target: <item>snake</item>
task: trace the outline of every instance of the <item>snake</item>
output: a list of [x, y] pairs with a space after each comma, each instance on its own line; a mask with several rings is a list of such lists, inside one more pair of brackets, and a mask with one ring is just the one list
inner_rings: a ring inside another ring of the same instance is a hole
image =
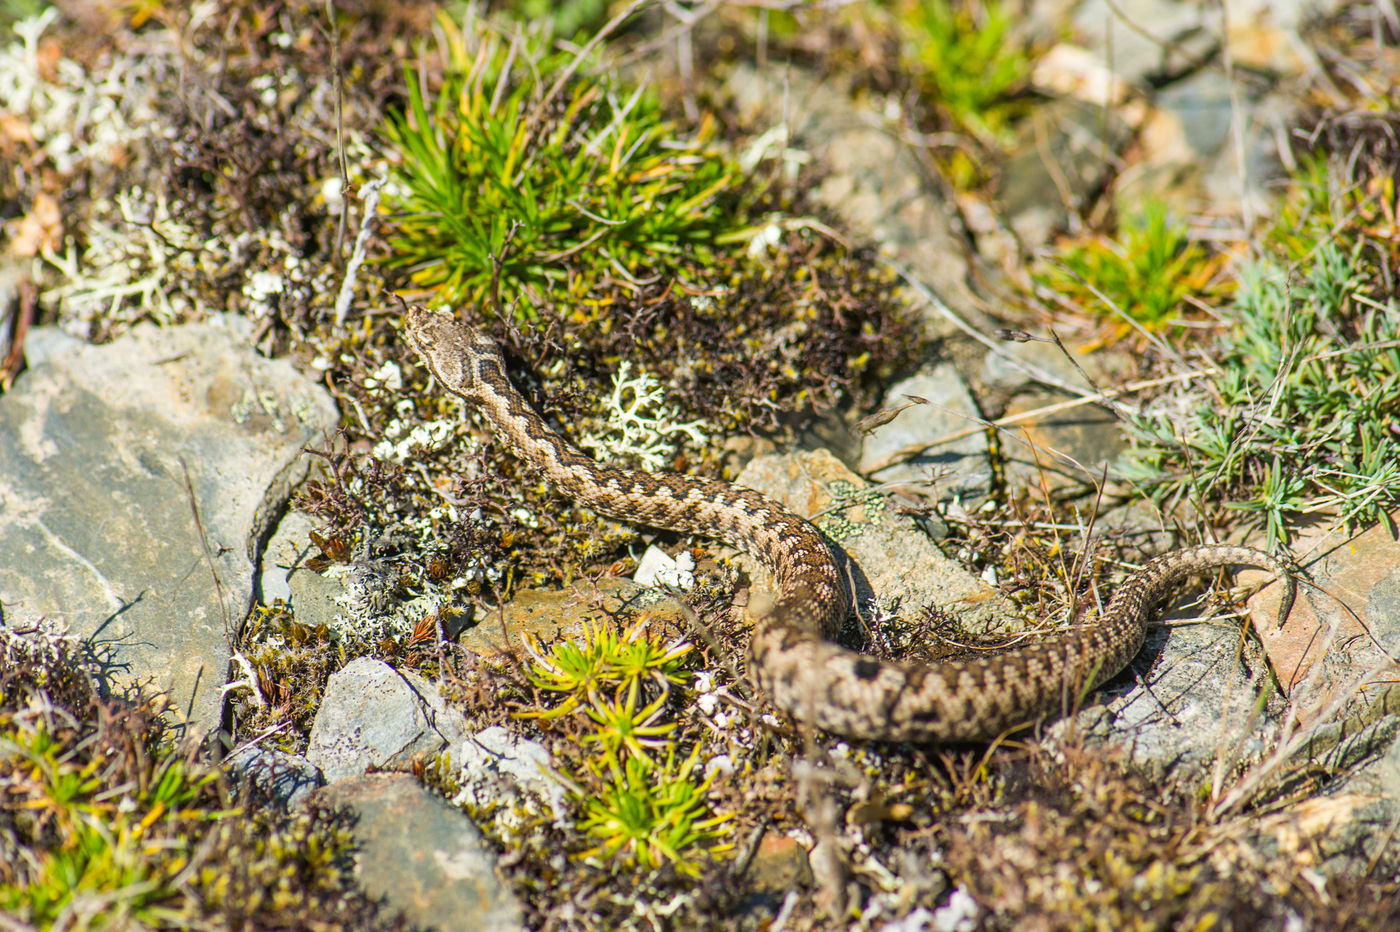
[[627, 470], [592, 460], [550, 426], [513, 385], [501, 347], [492, 337], [446, 310], [409, 306], [404, 334], [436, 381], [481, 414], [512, 449], [564, 493], [596, 513], [632, 524], [713, 538], [748, 552], [768, 569], [775, 590], [770, 598], [750, 598], [748, 613], [752, 620], [747, 672], [772, 705], [801, 723], [854, 739], [940, 743], [989, 741], [1052, 716], [1073, 712], [1087, 695], [1124, 669], [1143, 647], [1151, 610], [1188, 577], [1239, 564], [1272, 571], [1285, 587], [1277, 619], [1281, 625], [1291, 609], [1296, 590], [1290, 565], [1269, 553], [1248, 546], [1206, 544], [1169, 551], [1150, 560], [1126, 577], [1093, 622], [1064, 628], [994, 655], [921, 664], [880, 659], [835, 643], [852, 606], [850, 587], [833, 547], [813, 524], [757, 491], [708, 477]]

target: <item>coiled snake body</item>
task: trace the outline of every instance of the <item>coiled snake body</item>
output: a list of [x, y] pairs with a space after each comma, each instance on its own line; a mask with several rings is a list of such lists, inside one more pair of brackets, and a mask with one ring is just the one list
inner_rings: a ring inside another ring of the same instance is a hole
[[770, 607], [755, 620], [750, 649], [749, 673], [776, 706], [803, 722], [850, 737], [887, 740], [980, 741], [1076, 706], [1082, 697], [1125, 667], [1143, 645], [1148, 612], [1182, 577], [1234, 564], [1256, 565], [1274, 572], [1286, 586], [1279, 617], [1286, 617], [1295, 593], [1288, 567], [1268, 553], [1240, 546], [1208, 545], [1172, 551], [1149, 562], [1125, 580], [1095, 623], [1050, 634], [1028, 645], [992, 657], [922, 665], [885, 662], [833, 644], [852, 603], [847, 583], [822, 534], [809, 523], [758, 492], [707, 478], [626, 471], [593, 461], [551, 429], [512, 385], [499, 347], [492, 339], [444, 312], [412, 307], [408, 316], [407, 337], [440, 383], [483, 413], [514, 449], [565, 492], [592, 509], [624, 521], [716, 538], [748, 551], [767, 565], [779, 590]]

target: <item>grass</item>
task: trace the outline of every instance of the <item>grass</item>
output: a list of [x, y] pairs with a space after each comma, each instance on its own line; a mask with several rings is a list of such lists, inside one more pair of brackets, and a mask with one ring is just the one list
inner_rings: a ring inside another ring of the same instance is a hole
[[1188, 225], [1173, 216], [1161, 201], [1150, 201], [1122, 218], [1115, 236], [1070, 240], [1044, 261], [1033, 279], [1055, 302], [1105, 322], [1111, 340], [1124, 338], [1138, 328], [1155, 333], [1169, 331], [1197, 304], [1221, 298], [1228, 292], [1229, 282], [1221, 275], [1224, 258], [1188, 238]]
[[451, 304], [485, 305], [488, 298], [505, 293], [523, 318], [530, 319], [548, 298], [582, 301], [598, 278], [614, 275], [633, 280], [677, 274], [683, 254], [698, 252], [698, 259], [718, 243], [743, 239], [743, 221], [721, 200], [736, 184], [736, 167], [708, 146], [706, 127], [685, 140], [662, 115], [655, 96], [644, 90], [624, 91], [605, 78], [587, 75], [574, 55], [551, 50], [538, 30], [506, 39], [481, 31], [469, 39], [445, 17], [439, 19], [449, 50], [441, 83], [430, 100], [423, 89], [430, 75], [407, 68], [408, 109], [390, 118], [384, 132], [396, 154], [396, 194], [385, 199], [399, 214], [391, 263], [408, 270], [411, 280]]
[[683, 681], [684, 661], [693, 647], [680, 640], [662, 645], [642, 623], [619, 633], [605, 622], [587, 624], [579, 637], [560, 641], [547, 651], [532, 637], [526, 637], [526, 647], [531, 659], [527, 672], [530, 683], [541, 690], [565, 694], [565, 701], [545, 714], [550, 718], [572, 712], [586, 702], [593, 702], [606, 692], [616, 695], [631, 691], [643, 680], [664, 690]]
[[1400, 438], [1394, 430], [1394, 415], [1400, 408], [1400, 311], [1379, 288], [1359, 245], [1331, 238], [1315, 241], [1305, 261], [1290, 271], [1265, 258], [1242, 267], [1238, 293], [1224, 315], [1229, 322], [1213, 362], [1191, 393], [1159, 406], [1131, 425], [1136, 444], [1128, 473], [1169, 508], [1184, 500], [1205, 513], [1214, 512], [1206, 503], [1221, 501], [1248, 526], [1265, 528], [1270, 546], [1289, 541], [1292, 529], [1317, 520], [1334, 520], [1349, 528], [1382, 521], [1394, 532], [1388, 513], [1400, 502]]

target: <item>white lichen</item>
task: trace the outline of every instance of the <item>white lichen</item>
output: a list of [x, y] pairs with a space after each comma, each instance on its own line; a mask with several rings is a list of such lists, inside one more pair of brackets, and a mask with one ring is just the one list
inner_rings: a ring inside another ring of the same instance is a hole
[[[386, 424], [383, 435], [373, 448], [373, 455], [383, 461], [404, 464], [412, 459], [439, 451], [452, 441], [456, 433], [455, 420], [441, 419], [422, 421], [418, 419], [411, 399], [401, 399], [395, 406], [396, 416]], [[373, 391], [383, 389], [396, 392], [402, 385], [402, 374], [392, 361], [382, 366], [365, 382], [365, 386]]]
[[612, 391], [604, 403], [609, 419], [601, 433], [587, 435], [579, 440], [579, 445], [591, 449], [599, 459], [633, 459], [647, 472], [662, 470], [681, 445], [676, 438], [686, 437], [693, 445], [703, 447], [709, 440], [701, 428], [702, 420], [680, 422], [678, 409], [667, 403], [659, 382], [648, 373], [641, 371], [633, 378], [631, 362], [623, 361], [614, 377]]

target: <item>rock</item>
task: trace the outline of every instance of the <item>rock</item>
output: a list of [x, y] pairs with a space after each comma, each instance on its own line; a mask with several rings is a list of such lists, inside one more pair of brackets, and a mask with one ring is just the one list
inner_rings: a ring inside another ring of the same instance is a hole
[[[1400, 656], [1400, 544], [1382, 524], [1348, 538], [1322, 527], [1300, 531], [1292, 545], [1293, 552], [1322, 554], [1305, 567], [1316, 588], [1300, 585], [1293, 609], [1282, 628], [1272, 622], [1283, 588], [1274, 584], [1260, 594], [1265, 621], [1256, 629], [1284, 689], [1294, 700], [1313, 701], [1322, 700], [1330, 690], [1365, 674], [1381, 672], [1389, 668], [1389, 658]], [[1391, 521], [1400, 521], [1400, 510], [1391, 514]]]
[[503, 609], [503, 616], [490, 611], [457, 638], [459, 645], [479, 654], [492, 655], [507, 649], [520, 649], [520, 637], [528, 633], [543, 640], [579, 635], [587, 621], [613, 617], [623, 611], [635, 611], [684, 628], [686, 608], [661, 590], [643, 588], [626, 579], [604, 577], [596, 580], [577, 580], [566, 590], [519, 590]]
[[495, 875], [495, 859], [480, 833], [463, 813], [423, 788], [410, 776], [399, 774], [372, 774], [351, 778], [317, 790], [312, 798], [315, 803], [348, 808], [358, 818], [352, 832], [359, 846], [354, 859], [357, 880], [371, 897], [382, 897], [390, 908], [401, 912], [408, 921], [423, 929], [498, 932], [525, 929], [520, 903]]
[[1127, 444], [1116, 416], [1096, 405], [1086, 404], [1036, 414], [1032, 413], [1056, 406], [1068, 399], [1063, 393], [1045, 391], [1023, 393], [1012, 400], [1004, 412], [1005, 416], [1029, 415], [1003, 433], [1002, 448], [1007, 483], [1013, 487], [1034, 489], [1092, 489], [1105, 477], [1104, 466], [1108, 467], [1108, 478], [1114, 477], [1113, 467]]
[[415, 756], [431, 756], [461, 741], [469, 732], [464, 715], [449, 706], [436, 687], [414, 672], [396, 670], [382, 661], [364, 656], [352, 662], [329, 679], [322, 702], [313, 722], [306, 758], [321, 769], [327, 780], [333, 782], [375, 769], [403, 769], [411, 766]]
[[[881, 482], [928, 486], [933, 497], [946, 498], [957, 494], [987, 491], [990, 475], [985, 434], [981, 426], [981, 416], [969, 390], [953, 365], [942, 362], [896, 384], [888, 390], [882, 407], [893, 409], [910, 404], [910, 395], [927, 401], [905, 407], [891, 422], [877, 427], [863, 439], [859, 470]], [[965, 433], [969, 428], [973, 432], [934, 447], [926, 447], [929, 443], [952, 434]]]
[[247, 780], [256, 788], [289, 807], [304, 801], [313, 790], [327, 783], [319, 768], [303, 757], [272, 748], [245, 745], [232, 753], [223, 763], [236, 781]]
[[278, 524], [268, 542], [264, 552], [257, 596], [264, 604], [271, 604], [275, 599], [292, 600], [291, 580], [298, 576], [311, 576], [316, 574], [302, 565], [304, 560], [316, 552], [308, 533], [317, 526], [306, 514], [290, 510]]
[[[858, 238], [873, 239], [961, 316], [981, 322], [986, 319], [968, 284], [968, 271], [956, 211], [941, 186], [928, 171], [916, 147], [902, 138], [901, 117], [892, 117], [858, 101], [835, 78], [818, 80], [797, 67], [762, 73], [744, 65], [736, 67], [726, 85], [745, 120], [761, 125], [784, 125], [790, 132], [791, 142], [828, 170], [813, 196], [840, 216], [842, 228]], [[927, 308], [929, 329], [937, 333], [950, 332], [947, 322]]]
[[632, 580], [642, 587], [673, 587], [689, 590], [694, 584], [694, 559], [688, 552], [682, 551], [673, 558], [652, 543], [642, 555]]
[[[0, 403], [0, 599], [5, 625], [24, 625], [40, 617], [59, 619], [105, 654], [113, 690], [144, 681], [169, 694], [174, 715], [202, 734], [218, 727], [231, 635], [251, 605], [255, 567], [272, 520], [309, 465], [301, 447], [318, 441], [338, 423], [336, 409], [324, 390], [298, 373], [289, 361], [263, 359], [249, 344], [218, 325], [200, 324], [164, 329], [145, 324], [107, 345], [64, 347], [63, 340], [38, 341], [53, 348], [51, 356], [24, 373]], [[196, 522], [194, 507], [203, 526], [207, 553]], [[193, 488], [193, 506], [186, 488], [186, 469]]]
[[1055, 231], [1072, 227], [1072, 223], [1101, 192], [1117, 168], [1117, 154], [1132, 140], [1133, 128], [1122, 117], [1121, 108], [1105, 109], [1101, 103], [1066, 98], [1049, 102], [1033, 111], [1017, 128], [1018, 137], [1001, 172], [999, 198], [1006, 217], [1023, 245], [1034, 250], [1047, 243]]
[[813, 877], [807, 848], [791, 836], [770, 831], [765, 834], [754, 855], [746, 877], [746, 885], [751, 899], [750, 910], [763, 902], [775, 909], [789, 891], [811, 886]]
[[1211, 767], [1224, 752], [1239, 762], [1256, 761], [1278, 730], [1257, 713], [1259, 686], [1238, 661], [1243, 636], [1234, 624], [1204, 624], [1150, 629], [1145, 646], [1130, 669], [1144, 672], [1135, 680], [1124, 674], [1099, 691], [1077, 716], [1059, 720], [1050, 726], [1049, 734], [1059, 741], [1076, 731], [1094, 741], [1108, 741], [1126, 749], [1133, 763], [1162, 780], [1169, 777], [1188, 786], [1211, 777]]
[[[1321, 553], [1306, 568], [1313, 585], [1300, 585], [1294, 607], [1281, 628], [1275, 622], [1283, 587], [1273, 583], [1255, 597], [1259, 605], [1255, 626], [1275, 674], [1306, 725], [1309, 739], [1297, 756], [1330, 772], [1351, 772], [1354, 779], [1367, 780], [1385, 771], [1387, 755], [1397, 754], [1395, 741], [1400, 730], [1400, 687], [1394, 683], [1394, 657], [1400, 656], [1400, 545], [1381, 524], [1348, 538], [1322, 527], [1301, 530], [1293, 544], [1294, 553]], [[1383, 795], [1400, 803], [1400, 780], [1389, 778], [1393, 784]], [[1400, 512], [1394, 512], [1391, 521], [1400, 520]]]
[[1219, 47], [1218, 31], [1219, 13], [1217, 8], [1176, 0], [1084, 0], [1075, 10], [1073, 20], [1075, 32], [1085, 40], [1086, 48], [1103, 62], [1114, 75], [1129, 83], [1145, 87], [1161, 76], [1177, 74], [1194, 63], [1211, 57]]
[[946, 558], [910, 518], [898, 514], [892, 495], [870, 487], [825, 450], [821, 451], [757, 457], [738, 477], [737, 484], [758, 490], [780, 502], [801, 516], [815, 516], [814, 523], [851, 559], [858, 606], [863, 616], [868, 616], [873, 598], [911, 611], [931, 603], [956, 613], [968, 629], [977, 633], [1023, 630], [1026, 624], [1009, 601], [954, 561]]
[[[1125, 173], [1119, 192], [1119, 203], [1136, 203], [1146, 198], [1164, 199], [1176, 203], [1209, 202], [1213, 212], [1268, 214], [1274, 207], [1277, 180], [1282, 173], [1277, 144], [1294, 120], [1295, 101], [1281, 94], [1235, 94], [1223, 73], [1216, 69], [1203, 69], [1159, 91], [1154, 108], [1141, 130], [1139, 159], [1132, 173]], [[1242, 148], [1237, 149], [1232, 127], [1236, 114], [1244, 114], [1240, 118]], [[1245, 160], [1243, 168], [1238, 158], [1242, 152]]]
[[492, 726], [472, 735], [458, 745], [453, 758], [461, 789], [451, 802], [458, 806], [468, 806], [479, 825], [488, 819], [498, 824], [505, 834], [519, 834], [526, 822], [545, 821], [562, 826], [569, 812], [564, 786], [553, 777], [553, 763], [550, 753], [540, 743], [512, 735], [502, 726]]

